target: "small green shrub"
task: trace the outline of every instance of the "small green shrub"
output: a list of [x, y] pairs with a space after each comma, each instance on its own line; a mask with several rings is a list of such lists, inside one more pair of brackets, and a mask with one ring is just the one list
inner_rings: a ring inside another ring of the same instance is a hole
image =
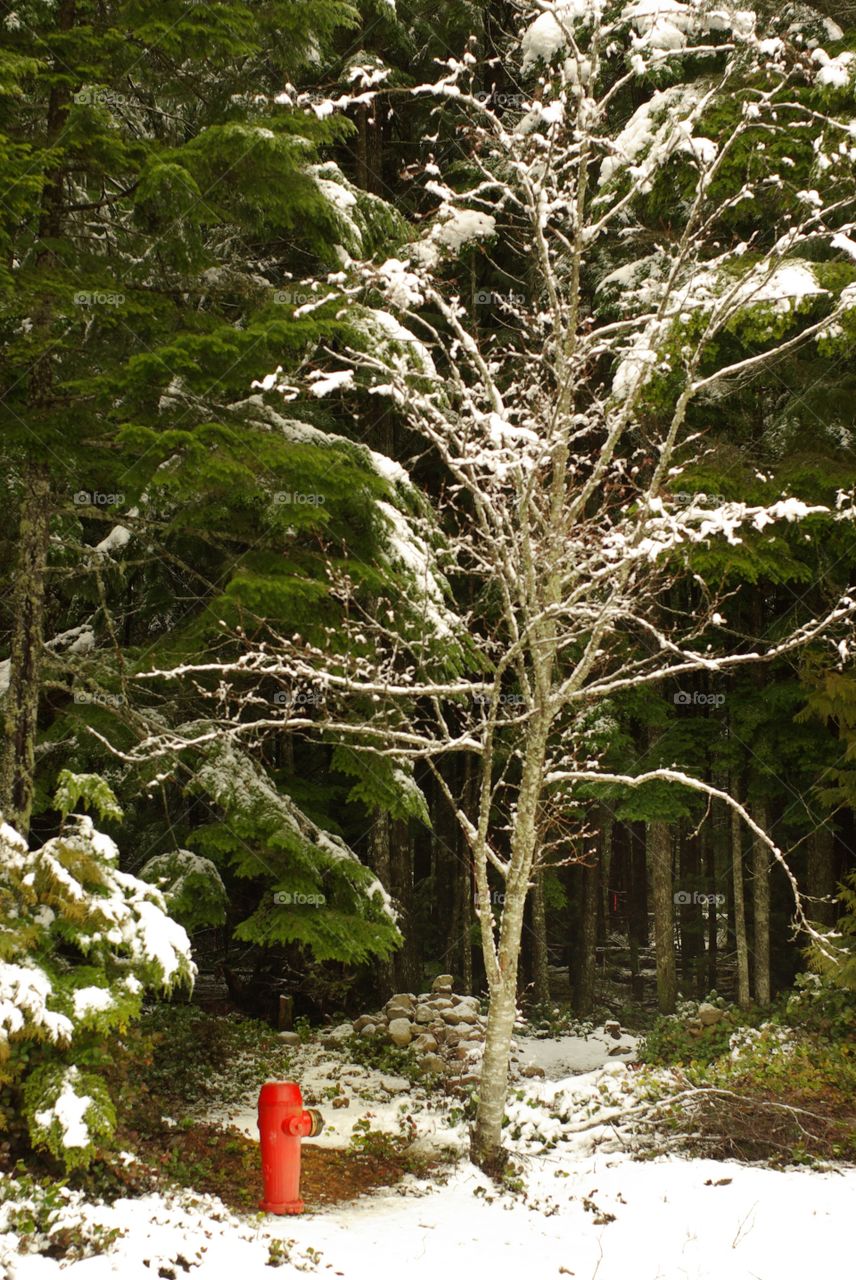
[[654, 1066], [684, 1066], [694, 1063], [709, 1064], [728, 1052], [730, 1039], [735, 1030], [741, 1026], [754, 1025], [759, 1016], [749, 1011], [741, 1011], [712, 992], [711, 997], [703, 1003], [711, 1003], [723, 1010], [723, 1017], [712, 1025], [698, 1027], [697, 1020], [698, 1003], [689, 1002], [683, 1004], [678, 1013], [658, 1017], [640, 1044], [637, 1054], [639, 1062]]
[[410, 1049], [397, 1046], [382, 1035], [366, 1036], [355, 1035], [347, 1041], [347, 1052], [354, 1062], [364, 1066], [408, 1079], [413, 1083], [422, 1082], [430, 1078], [422, 1072], [417, 1059]]
[[7, 1129], [16, 1145], [45, 1148], [69, 1169], [86, 1167], [115, 1129], [116, 1115], [102, 1076], [115, 1040], [139, 1014], [145, 989], [168, 991], [193, 979], [188, 935], [168, 914], [160, 891], [120, 870], [118, 849], [110, 838], [96, 829], [89, 815], [70, 815], [66, 807], [73, 803], [91, 804], [104, 816], [116, 821], [122, 815], [108, 785], [96, 776], [61, 772], [56, 801], [63, 818], [60, 834], [34, 851], [9, 825], [0, 825], [0, 1001], [6, 1010], [0, 1046], [0, 1129]]
[[54, 1180], [33, 1178], [20, 1164], [14, 1178], [0, 1175], [0, 1230], [15, 1234], [18, 1238], [18, 1251], [22, 1254], [40, 1254], [50, 1258], [76, 1261], [107, 1251], [123, 1233], [119, 1228], [108, 1228], [89, 1221], [85, 1197]]
[[190, 931], [206, 926], [219, 926], [225, 922], [228, 899], [226, 890], [218, 870], [212, 861], [188, 850], [178, 849], [158, 855], [148, 860], [139, 871], [140, 879], [157, 886], [163, 893], [170, 915]]
[[160, 1003], [145, 1011], [139, 1023], [124, 1037], [121, 1054], [116, 1056], [110, 1071], [127, 1122], [137, 1129], [159, 1128], [161, 1112], [179, 1115], [214, 1098], [220, 1103], [240, 1100], [274, 1074], [287, 1076], [290, 1052], [268, 1024], [237, 1014], [216, 1017], [193, 1005]]

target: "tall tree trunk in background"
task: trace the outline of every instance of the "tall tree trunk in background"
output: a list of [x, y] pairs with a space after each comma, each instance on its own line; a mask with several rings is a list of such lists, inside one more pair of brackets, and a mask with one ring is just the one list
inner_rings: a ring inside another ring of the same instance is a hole
[[[767, 847], [753, 832], [754, 979], [754, 994], [756, 1002], [763, 1008], [770, 1004], [770, 855]], [[768, 830], [768, 813], [766, 804], [759, 802], [754, 805], [754, 819], [764, 832]]]
[[[474, 902], [470, 852], [465, 838], [439, 783], [433, 788], [432, 823], [439, 864], [445, 869], [442, 880], [437, 882], [435, 910], [439, 916], [439, 932], [445, 939], [445, 950], [440, 964], [456, 977], [455, 989], [464, 994], [471, 994], [473, 985], [472, 944], [471, 936]], [[463, 796], [466, 804], [468, 776], [471, 771], [469, 760], [459, 755], [451, 758], [445, 765], [444, 775], [453, 794]], [[443, 920], [448, 921], [448, 927], [443, 931]]]
[[671, 837], [669, 823], [658, 820], [647, 824], [647, 846], [651, 877], [653, 902], [657, 982], [658, 1008], [663, 1013], [674, 1013], [677, 997], [677, 982], [674, 937], [674, 907]]
[[[391, 820], [388, 813], [378, 813], [371, 829], [369, 857], [371, 867], [386, 890], [392, 895], [391, 844]], [[375, 961], [378, 987], [386, 992], [387, 996], [394, 994], [395, 980], [394, 963], [392, 957]], [[399, 918], [399, 927], [403, 933], [404, 922]]]
[[828, 927], [835, 922], [835, 903], [831, 900], [835, 892], [834, 849], [834, 833], [829, 823], [824, 823], [810, 834], [808, 844], [807, 891], [810, 899], [806, 905], [806, 914], [812, 922]]
[[[0, 808], [5, 819], [28, 837], [35, 785], [35, 749], [38, 723], [39, 681], [44, 636], [45, 584], [50, 535], [51, 487], [48, 467], [39, 459], [26, 466], [22, 484], [18, 536], [18, 561], [13, 583], [11, 606], [13, 613], [9, 681], [4, 710], [4, 741], [0, 763]], [[54, 247], [63, 231], [66, 172], [61, 165], [45, 172], [42, 186], [36, 260], [38, 269], [49, 269], [54, 259]], [[57, 79], [48, 96], [45, 129], [48, 146], [62, 135], [75, 88], [63, 75], [61, 59], [55, 58]], [[28, 396], [34, 413], [33, 435], [38, 437], [39, 413], [50, 405], [53, 388], [52, 354], [48, 349], [31, 367]], [[55, 309], [51, 289], [37, 281], [38, 295], [32, 310], [32, 327], [42, 333], [47, 348]], [[76, 20], [76, 0], [60, 0], [55, 14], [60, 32], [71, 32]]]
[[[472, 927], [474, 920], [473, 902], [474, 886], [472, 866], [472, 854], [465, 836], [458, 825], [456, 832], [459, 850], [460, 886], [462, 905], [462, 944], [461, 967], [463, 990], [464, 994], [472, 994], [474, 987]], [[472, 818], [476, 811], [475, 774], [472, 757], [468, 752], [464, 759], [463, 789], [465, 812]]]
[[13, 620], [10, 660], [10, 678], [5, 702], [2, 768], [0, 772], [0, 805], [4, 818], [26, 838], [28, 834], [34, 794], [35, 754], [39, 700], [39, 678], [44, 635], [45, 584], [50, 532], [50, 483], [47, 468], [32, 464], [26, 475], [21, 496], [21, 508], [18, 532], [18, 556], [11, 605]]
[[633, 999], [641, 1004], [645, 997], [645, 979], [640, 970], [640, 949], [649, 945], [650, 937], [648, 910], [648, 898], [647, 828], [641, 821], [625, 825], [627, 836], [627, 907], [629, 955], [629, 963], [631, 979], [631, 992]]
[[549, 1004], [550, 994], [547, 937], [547, 924], [544, 879], [544, 868], [534, 871], [532, 888], [530, 893], [531, 911], [531, 931], [533, 966], [533, 998], [536, 1004], [542, 1006]]
[[356, 109], [357, 136], [356, 147], [355, 182], [360, 189], [375, 194], [382, 194], [384, 189], [382, 176], [383, 162], [383, 126], [384, 104], [379, 97], [370, 105], [359, 105]]
[[628, 889], [632, 930], [640, 948], [648, 947], [650, 943], [647, 844], [647, 830], [645, 822], [635, 822], [627, 826], [628, 836]]
[[601, 852], [604, 841], [604, 835], [602, 831], [599, 836], [599, 850], [594, 854], [589, 862], [578, 866], [576, 878], [580, 896], [577, 917], [578, 924], [574, 948], [575, 958], [572, 986], [573, 1009], [576, 1015], [582, 1018], [587, 1017], [593, 1012], [595, 1000], [595, 968], [597, 934], [598, 892]]
[[599, 903], [599, 939], [604, 948], [607, 943], [610, 926], [609, 897], [609, 887], [612, 868], [614, 836], [614, 821], [609, 810], [603, 808], [602, 813], [600, 866], [599, 871], [599, 888], [600, 892]]
[[459, 921], [460, 928], [457, 967], [460, 975], [461, 994], [472, 994], [474, 985], [472, 942], [471, 936], [473, 920], [473, 891], [471, 871], [467, 860], [469, 852], [462, 844], [458, 862], [457, 891], [460, 904]]
[[703, 825], [701, 834], [706, 890], [708, 896], [707, 907], [707, 967], [706, 984], [708, 993], [717, 989], [718, 915], [714, 833], [712, 815], [709, 814]]
[[[736, 810], [731, 809], [731, 853], [734, 911], [734, 927], [737, 956], [737, 1003], [742, 1008], [747, 1008], [750, 1002], [749, 963], [747, 937], [743, 877], [742, 820]], [[732, 784], [731, 794], [734, 799], [739, 799], [739, 779], [735, 778]]]
[[412, 835], [408, 821], [396, 819], [391, 822], [390, 833], [390, 855], [391, 893], [399, 905], [401, 916], [400, 928], [404, 936], [404, 944], [392, 957], [394, 980], [397, 990], [417, 992], [420, 988], [422, 975], [420, 944], [415, 925], [414, 878], [414, 852]]
[[689, 901], [682, 901], [679, 909], [682, 973], [687, 991], [693, 991], [696, 996], [704, 995], [704, 933], [703, 904], [700, 893], [702, 884], [701, 847], [698, 834], [686, 833], [686, 821], [681, 821], [679, 828], [680, 846], [679, 863], [681, 870], [681, 880], [685, 893], [689, 895]]

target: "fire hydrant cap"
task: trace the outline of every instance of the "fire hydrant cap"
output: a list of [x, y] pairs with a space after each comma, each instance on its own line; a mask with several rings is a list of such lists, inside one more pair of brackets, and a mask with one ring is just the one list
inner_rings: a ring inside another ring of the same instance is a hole
[[259, 1107], [281, 1105], [288, 1105], [302, 1109], [303, 1104], [301, 1092], [298, 1084], [294, 1082], [274, 1081], [266, 1081], [261, 1089], [259, 1097]]

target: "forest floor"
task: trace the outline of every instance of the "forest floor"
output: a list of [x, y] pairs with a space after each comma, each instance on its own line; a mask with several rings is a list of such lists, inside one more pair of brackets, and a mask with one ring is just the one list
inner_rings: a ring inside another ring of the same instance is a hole
[[[191, 1078], [171, 1077], [174, 1107], [151, 1125], [138, 1108], [124, 1163], [128, 1185], [101, 1199], [88, 1182], [60, 1188], [47, 1204], [25, 1178], [0, 1209], [0, 1268], [13, 1280], [152, 1280], [191, 1276], [196, 1280], [262, 1280], [276, 1267], [284, 1278], [298, 1273], [372, 1280], [397, 1275], [456, 1278], [485, 1271], [495, 1280], [525, 1275], [604, 1280], [804, 1280], [824, 1258], [848, 1257], [856, 1169], [844, 1166], [772, 1168], [680, 1154], [634, 1130], [631, 1115], [640, 1104], [640, 1074], [626, 1062], [636, 1042], [626, 1034], [619, 1043], [624, 1061], [609, 1055], [617, 1041], [591, 1029], [585, 1034], [518, 1036], [519, 1066], [541, 1066], [545, 1077], [515, 1080], [508, 1108], [509, 1175], [500, 1186], [485, 1178], [466, 1158], [471, 1098], [433, 1090], [382, 1063], [355, 1062], [346, 1044], [313, 1035], [288, 1053], [287, 1072], [301, 1083], [306, 1104], [320, 1106], [328, 1123], [318, 1139], [303, 1143], [304, 1216], [283, 1218], [261, 1215], [256, 1113], [259, 1061], [239, 1052], [219, 1075], [209, 1073], [206, 1096], [192, 1099]], [[163, 1095], [157, 1055], [149, 1067], [149, 1109], [161, 1108]], [[280, 1076], [287, 1064], [274, 1046], [265, 1059]]]

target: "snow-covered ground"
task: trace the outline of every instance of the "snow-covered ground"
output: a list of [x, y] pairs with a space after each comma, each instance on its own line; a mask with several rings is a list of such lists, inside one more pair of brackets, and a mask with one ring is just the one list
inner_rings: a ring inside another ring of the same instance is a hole
[[532, 1065], [543, 1067], [547, 1079], [556, 1080], [580, 1073], [592, 1071], [612, 1060], [627, 1061], [633, 1058], [639, 1039], [623, 1031], [619, 1038], [615, 1038], [601, 1030], [595, 1030], [587, 1037], [569, 1034], [554, 1038], [544, 1038], [528, 1036], [518, 1036], [516, 1043], [518, 1047], [515, 1058], [520, 1068]]
[[[368, 1119], [373, 1130], [391, 1133], [399, 1132], [403, 1115], [411, 1115], [417, 1127], [419, 1146], [423, 1149], [447, 1146], [457, 1148], [461, 1142], [461, 1135], [449, 1125], [446, 1108], [423, 1089], [414, 1087], [406, 1078], [381, 1072], [356, 1064], [314, 1042], [296, 1049], [293, 1060], [293, 1076], [299, 1081], [305, 1105], [320, 1107], [326, 1126], [312, 1144], [324, 1147], [340, 1148], [349, 1146], [356, 1123]], [[258, 1139], [256, 1096], [251, 1096], [236, 1108], [225, 1109], [218, 1113], [208, 1109], [207, 1118], [215, 1123], [233, 1126], [251, 1138]], [[332, 1108], [332, 1094], [349, 1099], [347, 1108]]]
[[[63, 1265], [63, 1280], [150, 1280], [190, 1275], [201, 1280], [266, 1280], [275, 1261], [283, 1277], [307, 1273], [367, 1280], [396, 1276], [443, 1278], [482, 1274], [493, 1280], [570, 1276], [583, 1280], [804, 1280], [822, 1260], [848, 1257], [856, 1170], [822, 1173], [799, 1169], [781, 1172], [710, 1160], [667, 1157], [638, 1161], [618, 1148], [613, 1125], [625, 1102], [632, 1100], [634, 1076], [609, 1049], [633, 1047], [630, 1036], [619, 1041], [598, 1032], [590, 1037], [519, 1038], [519, 1062], [543, 1066], [546, 1079], [522, 1079], [514, 1085], [509, 1105], [509, 1138], [520, 1172], [522, 1190], [500, 1192], [464, 1158], [451, 1166], [445, 1182], [409, 1178], [392, 1189], [293, 1218], [237, 1218], [211, 1197], [149, 1197], [93, 1207], [70, 1198], [67, 1220], [120, 1228], [123, 1233], [108, 1252]], [[367, 1115], [376, 1129], [396, 1130], [402, 1106], [412, 1115], [423, 1143], [465, 1151], [466, 1129], [440, 1099], [411, 1089], [405, 1081], [347, 1063], [347, 1056], [311, 1044], [298, 1051], [299, 1077], [308, 1098], [321, 1103], [329, 1124], [319, 1143], [345, 1146], [357, 1119]], [[16, 1255], [13, 1236], [0, 1234], [0, 1268], [13, 1280], [60, 1280], [61, 1263], [39, 1254]], [[255, 1137], [255, 1099], [223, 1117]], [[348, 1108], [331, 1109], [331, 1090], [351, 1098]]]
[[[397, 1132], [403, 1115], [410, 1115], [416, 1125], [418, 1149], [443, 1148], [464, 1149], [467, 1137], [460, 1124], [450, 1128], [445, 1107], [438, 1105], [437, 1096], [415, 1087], [404, 1077], [382, 1073], [349, 1061], [346, 1055], [334, 1054], [315, 1041], [294, 1050], [293, 1073], [300, 1083], [305, 1103], [322, 1108], [326, 1125], [315, 1144], [332, 1148], [348, 1146], [356, 1123], [368, 1118], [373, 1129], [385, 1132]], [[586, 1037], [569, 1034], [554, 1038], [518, 1034], [515, 1043], [514, 1061], [518, 1072], [533, 1066], [541, 1067], [547, 1080], [555, 1081], [591, 1071], [617, 1060], [626, 1061], [633, 1056], [638, 1039], [624, 1032], [618, 1040], [598, 1029]], [[206, 1119], [236, 1128], [251, 1138], [258, 1138], [256, 1097], [248, 1097], [242, 1105], [216, 1113], [206, 1110]], [[348, 1108], [332, 1108], [332, 1093], [348, 1098]], [[532, 1081], [526, 1083], [531, 1093]]]

